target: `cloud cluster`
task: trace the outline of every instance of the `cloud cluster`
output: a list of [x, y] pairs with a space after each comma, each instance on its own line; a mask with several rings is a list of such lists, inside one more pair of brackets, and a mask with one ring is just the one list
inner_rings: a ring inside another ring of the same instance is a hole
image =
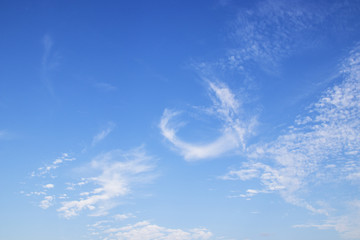
[[[288, 132], [280, 136], [274, 141], [267, 144], [252, 146], [248, 153], [249, 161], [244, 163], [240, 169], [231, 169], [222, 179], [228, 180], [242, 180], [259, 179], [263, 188], [252, 192], [251, 197], [256, 193], [277, 191], [288, 202], [305, 208], [313, 212], [330, 215], [329, 210], [315, 207], [303, 198], [303, 190], [311, 191], [312, 186], [334, 181], [338, 184], [345, 184], [347, 188], [352, 184], [360, 184], [360, 166], [359, 158], [360, 152], [360, 47], [356, 47], [342, 66], [341, 73], [342, 82], [334, 86], [324, 93], [318, 101], [311, 105], [307, 115], [298, 117], [294, 125], [289, 128]], [[345, 232], [351, 235], [353, 220], [346, 223], [350, 218], [346, 216], [330, 218], [333, 223], [329, 225], [338, 230], [340, 225], [344, 224], [341, 232]], [[248, 191], [243, 197], [249, 197]]]
[[51, 164], [47, 164], [43, 166], [38, 168], [37, 171], [33, 171], [31, 174], [31, 177], [38, 177], [50, 174], [51, 172], [59, 167], [66, 162], [68, 162], [76, 160], [74, 157], [70, 157], [68, 153], [63, 153], [60, 157], [56, 158]]
[[38, 186], [36, 190], [31, 191], [27, 192], [22, 190], [21, 193], [28, 197], [36, 197], [38, 202], [38, 206], [43, 209], [47, 209], [56, 204], [56, 199], [62, 199], [66, 198], [66, 194], [62, 194], [58, 195], [54, 193], [55, 191], [55, 184], [53, 183], [54, 179], [58, 178], [54, 171], [65, 164], [67, 162], [71, 162], [77, 159], [73, 158], [75, 157], [71, 157], [68, 153], [63, 153], [62, 155], [54, 160], [49, 164], [45, 164], [41, 167], [31, 173], [31, 180], [37, 180], [37, 182], [40, 178], [43, 183], [39, 187], [37, 183], [36, 185]]
[[232, 23], [230, 37], [239, 46], [233, 48], [228, 51], [228, 55], [222, 64], [226, 67], [241, 69], [249, 67], [248, 63], [257, 63], [257, 66], [267, 71], [274, 71], [281, 60], [297, 52], [319, 46], [319, 42], [322, 41], [322, 36], [318, 35], [325, 32], [329, 34], [334, 34], [341, 31], [346, 27], [349, 16], [353, 16], [356, 12], [351, 12], [351, 7], [352, 3], [338, 3], [318, 2], [314, 3], [303, 1], [266, 0], [255, 3], [253, 8], [249, 9], [242, 9], [238, 12], [236, 20]]

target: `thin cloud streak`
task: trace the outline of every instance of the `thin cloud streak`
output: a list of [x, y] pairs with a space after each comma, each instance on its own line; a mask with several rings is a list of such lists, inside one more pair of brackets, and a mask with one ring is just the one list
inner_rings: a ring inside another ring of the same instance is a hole
[[99, 142], [103, 140], [114, 130], [116, 125], [112, 122], [109, 122], [107, 128], [98, 133], [96, 136], [95, 135], [92, 142], [92, 146], [94, 146], [99, 143]]
[[117, 87], [111, 84], [104, 82], [98, 82], [93, 85], [100, 90], [107, 91], [105, 92], [116, 91], [118, 88]]
[[52, 72], [56, 69], [59, 64], [59, 55], [53, 50], [54, 42], [51, 36], [47, 34], [43, 37], [42, 41], [43, 47], [43, 52], [41, 64], [41, 69], [42, 67], [41, 74], [42, 82], [50, 94], [51, 94], [54, 98], [55, 94], [53, 83]]
[[166, 109], [165, 108], [160, 124], [160, 128], [163, 136], [177, 148], [180, 152], [183, 157], [187, 160], [193, 160], [214, 157], [218, 156], [226, 152], [239, 146], [238, 142], [237, 137], [232, 130], [228, 129], [223, 131], [223, 135], [214, 141], [208, 144], [200, 145], [195, 144], [186, 142], [179, 139], [176, 135], [176, 130], [170, 127], [170, 120], [174, 118], [179, 113]]

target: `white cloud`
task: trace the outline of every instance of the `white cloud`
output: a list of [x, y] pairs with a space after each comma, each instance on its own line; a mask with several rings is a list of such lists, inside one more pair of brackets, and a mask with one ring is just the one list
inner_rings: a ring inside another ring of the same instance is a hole
[[259, 170], [255, 168], [250, 168], [252, 169], [247, 169], [233, 170], [229, 171], [225, 176], [220, 177], [220, 179], [227, 180], [243, 180], [243, 181], [258, 177], [260, 173], [259, 174]]
[[92, 146], [94, 146], [104, 139], [105, 138], [114, 130], [115, 126], [115, 124], [111, 122], [109, 122], [107, 128], [98, 133], [96, 136], [95, 135], [92, 142]]
[[50, 207], [54, 204], [55, 197], [53, 196], [45, 196], [43, 200], [41, 201], [39, 206], [44, 209], [46, 209]]
[[206, 81], [209, 83], [209, 87], [213, 102], [213, 106], [207, 110], [207, 112], [214, 115], [223, 121], [223, 125], [221, 131], [221, 136], [209, 143], [203, 144], [190, 143], [182, 140], [176, 135], [177, 129], [171, 125], [171, 120], [180, 114], [177, 112], [165, 109], [159, 125], [162, 135], [171, 143], [175, 146], [175, 147], [186, 160], [191, 160], [215, 157], [240, 147], [245, 148], [245, 143], [244, 139], [251, 131], [251, 129], [255, 121], [253, 119], [247, 123], [241, 120], [239, 114], [239, 109], [241, 105], [229, 88], [222, 83], [215, 83], [210, 81]]
[[63, 162], [63, 159], [57, 158], [59, 159], [56, 159], [53, 163], [54, 165], [59, 164]]
[[[318, 101], [310, 106], [308, 114], [295, 121], [295, 125], [289, 128], [287, 132], [268, 144], [259, 144], [248, 148], [248, 157], [252, 160], [243, 164], [240, 169], [233, 169], [221, 178], [225, 180], [242, 180], [259, 179], [263, 187], [256, 191], [261, 192], [278, 192], [289, 203], [303, 207], [313, 212], [329, 215], [329, 208], [321, 206], [317, 207], [312, 202], [304, 193], [311, 191], [312, 187], [324, 183], [332, 182], [350, 187], [350, 184], [359, 183], [360, 161], [359, 163], [360, 142], [360, 47], [358, 46], [350, 53], [350, 57], [346, 60], [341, 70], [343, 81], [326, 91]], [[252, 195], [247, 192], [244, 197]]]
[[239, 12], [236, 21], [232, 24], [233, 30], [230, 36], [234, 41], [239, 43], [239, 47], [229, 51], [228, 59], [225, 62], [226, 66], [241, 68], [245, 63], [253, 61], [259, 63], [268, 70], [272, 68], [277, 64], [279, 60], [291, 54], [295, 49], [299, 49], [310, 42], [302, 36], [316, 25], [323, 20], [324, 16], [315, 8], [307, 7], [303, 4], [296, 2], [290, 2], [279, 0], [271, 1], [260, 1], [253, 10], [243, 10]]
[[182, 240], [203, 240], [210, 239], [213, 235], [210, 231], [205, 228], [197, 228], [191, 229], [187, 231], [179, 229], [173, 229], [160, 226], [151, 223], [147, 221], [143, 221], [133, 224], [122, 227], [116, 228], [111, 227], [105, 228], [101, 225], [96, 226], [100, 229], [101, 233], [97, 233], [104, 236], [104, 239], [119, 240], [168, 240], [175, 240], [173, 239]]
[[[58, 177], [55, 174], [55, 170], [56, 170], [67, 162], [70, 162], [76, 160], [67, 153], [63, 153], [61, 156], [52, 161], [48, 164], [46, 164], [31, 173], [31, 181], [37, 181], [37, 183], [34, 183], [37, 189], [29, 192], [23, 190], [22, 193], [29, 197], [33, 197], [36, 198], [36, 201], [39, 201], [38, 206], [44, 209], [47, 209], [52, 206], [56, 204], [56, 199], [64, 199], [67, 197], [66, 194], [54, 195], [49, 195], [48, 192], [52, 191], [55, 187], [54, 183], [42, 182], [45, 181], [53, 181], [53, 179]], [[39, 184], [38, 180], [41, 180], [42, 184]], [[38, 196], [43, 196], [44, 196], [41, 200]]]
[[103, 82], [99, 82], [95, 84], [95, 87], [104, 91], [116, 91], [117, 89], [117, 87], [112, 85], [108, 83]]
[[54, 184], [47, 184], [42, 187], [48, 189], [54, 188]]
[[153, 158], [147, 156], [142, 147], [128, 152], [124, 152], [120, 150], [114, 150], [98, 156], [92, 160], [89, 170], [101, 171], [97, 176], [87, 178], [88, 184], [93, 184], [94, 186], [93, 190], [83, 198], [76, 200], [65, 201], [61, 203], [61, 207], [57, 209], [64, 217], [69, 218], [78, 215], [81, 211], [90, 210], [92, 215], [106, 215], [108, 210], [116, 206], [118, 198], [130, 194], [132, 191], [132, 187], [134, 184], [145, 183], [152, 179], [154, 175], [149, 173], [154, 170]]
[[114, 219], [120, 221], [122, 221], [130, 218], [134, 218], [135, 216], [133, 214], [129, 213], [130, 214], [120, 214], [114, 215]]

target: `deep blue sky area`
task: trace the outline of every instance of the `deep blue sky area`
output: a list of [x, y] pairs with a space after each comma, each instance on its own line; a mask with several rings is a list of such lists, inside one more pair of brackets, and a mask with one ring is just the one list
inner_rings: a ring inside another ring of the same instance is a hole
[[360, 1], [296, 1], [274, 0], [244, 1], [227, 0], [195, 1], [4, 1], [0, 2], [0, 178], [1, 197], [0, 239], [59, 240], [269, 240], [306, 239], [327, 240], [360, 239]]

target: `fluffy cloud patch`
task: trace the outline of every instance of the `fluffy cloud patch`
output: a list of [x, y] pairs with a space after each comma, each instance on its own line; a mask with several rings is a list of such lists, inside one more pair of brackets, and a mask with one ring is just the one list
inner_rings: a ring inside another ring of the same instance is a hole
[[44, 208], [42, 209], [46, 209], [48, 208], [54, 204], [55, 198], [54, 196], [45, 196], [43, 200], [40, 202], [39, 207]]
[[100, 172], [95, 176], [86, 178], [85, 185], [91, 185], [92, 190], [80, 195], [80, 199], [61, 202], [61, 207], [57, 209], [64, 217], [69, 218], [78, 215], [81, 211], [90, 210], [92, 215], [106, 215], [108, 210], [116, 206], [118, 198], [130, 194], [132, 191], [132, 187], [134, 184], [145, 183], [152, 179], [154, 175], [150, 174], [154, 169], [153, 159], [147, 155], [142, 148], [138, 148], [129, 152], [125, 152], [120, 150], [114, 150], [98, 156], [93, 159], [88, 169]]

